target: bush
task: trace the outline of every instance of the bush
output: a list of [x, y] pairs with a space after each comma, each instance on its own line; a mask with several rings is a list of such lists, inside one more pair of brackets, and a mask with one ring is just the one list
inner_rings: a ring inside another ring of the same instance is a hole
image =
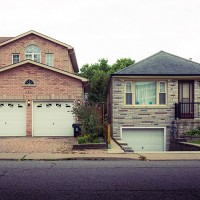
[[83, 134], [85, 135], [78, 136], [78, 142], [79, 144], [90, 143], [100, 143], [98, 136], [98, 134]]
[[198, 127], [198, 128], [193, 130], [187, 131], [185, 135], [188, 136], [200, 136], [200, 127]]
[[91, 134], [96, 133], [99, 135], [101, 132], [103, 127], [99, 120], [98, 115], [96, 110], [96, 106], [90, 103], [80, 102], [82, 101], [77, 101], [74, 106], [73, 108], [73, 112], [76, 116], [80, 122], [81, 124], [81, 134]]

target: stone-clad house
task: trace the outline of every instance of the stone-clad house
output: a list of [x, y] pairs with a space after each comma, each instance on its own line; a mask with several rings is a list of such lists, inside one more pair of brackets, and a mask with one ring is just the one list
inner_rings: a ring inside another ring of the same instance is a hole
[[75, 73], [79, 71], [74, 48], [71, 46], [42, 34], [34, 31], [30, 31], [15, 37], [0, 37], [0, 136], [73, 136], [73, 130], [72, 125], [75, 119], [71, 111], [74, 100], [84, 98], [84, 86], [88, 80], [78, 76]]
[[161, 51], [145, 59], [111, 75], [108, 90], [108, 99], [107, 103], [108, 115], [108, 120], [111, 125], [112, 135], [120, 144], [128, 144], [127, 150], [130, 146], [135, 151], [165, 151], [169, 149], [170, 140], [172, 136], [179, 137], [183, 135], [188, 130], [200, 126], [200, 64], [162, 51]]

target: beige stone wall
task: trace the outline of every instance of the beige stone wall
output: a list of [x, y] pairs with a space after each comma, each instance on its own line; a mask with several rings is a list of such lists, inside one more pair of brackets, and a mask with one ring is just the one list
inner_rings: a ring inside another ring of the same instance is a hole
[[[125, 102], [124, 96], [125, 88], [125, 80], [120, 78], [114, 78], [113, 85], [113, 121], [112, 126], [114, 135], [120, 135], [120, 127], [166, 127], [167, 143], [167, 150], [169, 146], [170, 136], [171, 123], [174, 119], [174, 105], [178, 100], [178, 80], [161, 80], [167, 82], [167, 106], [126, 106], [124, 102]], [[148, 81], [150, 80], [145, 80]]]

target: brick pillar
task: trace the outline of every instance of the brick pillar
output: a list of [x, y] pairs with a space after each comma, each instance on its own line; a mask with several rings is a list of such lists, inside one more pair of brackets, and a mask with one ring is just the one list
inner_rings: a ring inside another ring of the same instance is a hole
[[26, 112], [26, 136], [32, 136], [32, 107], [33, 105], [32, 100], [31, 98], [27, 98], [26, 101], [26, 109], [27, 107]]

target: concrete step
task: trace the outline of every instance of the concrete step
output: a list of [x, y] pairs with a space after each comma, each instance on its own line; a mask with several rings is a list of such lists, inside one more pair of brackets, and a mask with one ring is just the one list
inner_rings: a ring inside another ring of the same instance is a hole
[[121, 137], [117, 136], [112, 138], [116, 139], [114, 140], [121, 140]]
[[127, 145], [127, 143], [121, 140], [115, 140], [120, 146], [125, 145]]
[[132, 147], [127, 146], [125, 145], [120, 146], [123, 148], [121, 149], [128, 150], [132, 150]]

